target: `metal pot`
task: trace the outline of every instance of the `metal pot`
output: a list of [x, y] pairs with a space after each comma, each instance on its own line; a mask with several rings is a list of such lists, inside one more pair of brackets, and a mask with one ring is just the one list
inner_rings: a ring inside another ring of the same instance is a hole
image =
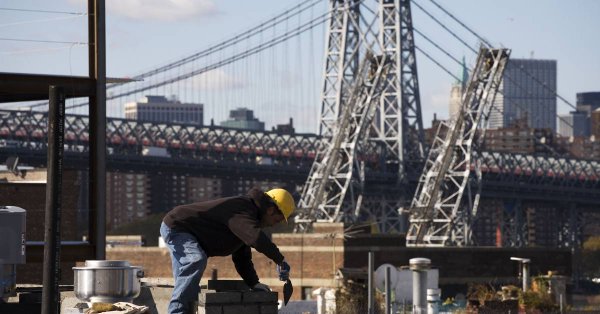
[[130, 266], [130, 262], [124, 261], [94, 260], [87, 260], [84, 267], [73, 267], [74, 273], [74, 291], [77, 298], [83, 301], [92, 302], [100, 302], [113, 303], [122, 301], [126, 302], [130, 302], [140, 294], [140, 280], [144, 275], [141, 267], [137, 266]]

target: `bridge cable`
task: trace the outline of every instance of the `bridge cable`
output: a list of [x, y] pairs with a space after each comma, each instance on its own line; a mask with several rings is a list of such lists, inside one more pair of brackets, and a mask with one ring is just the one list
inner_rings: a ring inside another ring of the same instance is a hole
[[[470, 51], [476, 52], [476, 50], [469, 45], [457, 35], [444, 25], [436, 18], [420, 6], [414, 2], [412, 2], [430, 17], [467, 47]], [[520, 70], [530, 77], [534, 79], [537, 83], [541, 85], [546, 89], [552, 92], [556, 96], [568, 105], [576, 109], [576, 107], [571, 104], [559, 95], [552, 89], [535, 77], [530, 73], [520, 66], [518, 69]], [[504, 77], [513, 83], [517, 87], [522, 90], [527, 92], [528, 91], [518, 83], [518, 82], [508, 75], [504, 74]], [[573, 127], [568, 121], [558, 115], [557, 114], [557, 118], [569, 126]], [[516, 105], [525, 112], [529, 112], [529, 110], [525, 110], [525, 108], [513, 102], [512, 105]], [[420, 35], [426, 38], [423, 34], [419, 32]], [[498, 91], [499, 93], [503, 95], [502, 91]], [[431, 40], [427, 38], [428, 41], [432, 42]], [[494, 47], [488, 46], [489, 49]], [[528, 92], [531, 96], [533, 93]], [[456, 61], [456, 58], [451, 58]], [[481, 38], [480, 35], [476, 37]], [[439, 46], [434, 44], [436, 46], [439, 48]], [[444, 53], [446, 53], [443, 49]]]
[[[421, 32], [417, 29], [413, 27], [413, 30], [422, 37], [437, 48], [443, 53], [447, 55], [451, 59], [457, 63], [457, 64], [462, 65], [461, 61], [454, 56], [449, 53], [448, 50], [444, 49], [441, 47], [427, 36]], [[517, 87], [531, 96], [533, 96], [533, 94], [509, 76], [504, 76]], [[517, 107], [522, 110], [527, 112], [528, 111], [523, 107], [517, 103], [513, 103], [507, 100], [508, 103]], [[559, 119], [570, 127], [574, 127], [570, 123], [562, 118], [563, 117], [558, 116]], [[460, 79], [455, 75], [450, 73], [457, 81], [462, 82], [462, 79]], [[428, 58], [439, 66], [442, 65], [435, 61], [428, 55], [427, 56]], [[503, 91], [498, 90], [497, 92], [504, 96]], [[449, 73], [449, 71], [445, 68], [441, 68], [445, 71]], [[495, 110], [500, 110], [494, 106], [492, 106]], [[473, 70], [470, 68], [466, 68], [470, 71]], [[501, 114], [504, 112], [497, 111]], [[419, 50], [423, 53], [425, 51]]]
[[[455, 75], [434, 58], [419, 47], [415, 45], [415, 47], [418, 51], [422, 53], [430, 60], [447, 73], [454, 78], [459, 82], [463, 81]], [[449, 57], [460, 65], [462, 65], [458, 59], [451, 55], [445, 50], [422, 33], [417, 31], [419, 35], [424, 37], [428, 41], [441, 51], [445, 53]], [[562, 156], [557, 152], [552, 147], [542, 143], [550, 152], [556, 156]], [[524, 107], [517, 103], [511, 102], [505, 99], [507, 103], [527, 112]], [[520, 85], [509, 77], [506, 77], [517, 87], [527, 92], [527, 90]], [[502, 115], [504, 114], [504, 111], [497, 107], [492, 105], [490, 108]], [[563, 119], [564, 118], [559, 117], [563, 122], [572, 127], [569, 123]], [[504, 95], [502, 91], [498, 90], [497, 92], [502, 95]], [[473, 69], [468, 68], [469, 72]], [[487, 122], [487, 116], [486, 119]]]
[[[149, 90], [153, 88], [166, 85], [200, 74], [204, 73], [209, 71], [232, 63], [260, 52], [277, 45], [283, 42], [317, 26], [325, 22], [329, 13], [328, 12], [290, 31], [271, 39], [265, 44], [260, 44], [250, 49], [241, 52], [213, 64], [211, 64], [200, 69], [189, 72], [185, 74], [179, 75], [169, 79], [166, 79], [161, 82], [135, 89], [130, 91], [112, 95], [107, 97], [107, 100], [110, 100]], [[88, 105], [84, 103], [72, 106], [66, 108], [69, 109]]]
[[[560, 95], [559, 95], [557, 91], [548, 86], [535, 77], [528, 71], [521, 67], [518, 67], [519, 70], [524, 73], [531, 78], [537, 83], [547, 90], [554, 94], [558, 98], [573, 109], [578, 109], [573, 104]], [[445, 13], [471, 33], [479, 39], [483, 43], [489, 48], [493, 48], [489, 41], [485, 40], [485, 39], [463, 23], [445, 9], [443, 7], [433, 0], [428, 0], [433, 3]], [[442, 25], [440, 21], [434, 17], [427, 11], [422, 7], [414, 1], [412, 3], [414, 4], [445, 29], [449, 32], [456, 37], [454, 33], [449, 30], [449, 29]], [[461, 40], [469, 49], [473, 49], [467, 45]]]
[[[319, 0], [306, 0], [262, 23], [228, 39], [187, 57], [157, 68], [132, 77], [133, 80], [141, 80], [147, 77], [153, 76], [160, 73], [163, 73], [174, 68], [225, 49], [239, 43], [244, 40], [251, 38], [261, 33], [266, 29], [279, 24], [313, 7], [322, 1]], [[115, 83], [107, 85], [107, 90], [122, 85], [128, 83]], [[48, 105], [47, 101], [33, 104], [29, 107], [31, 108]], [[84, 106], [88, 104], [87, 102], [84, 104], [80, 104]], [[284, 20], [280, 18], [285, 17]]]

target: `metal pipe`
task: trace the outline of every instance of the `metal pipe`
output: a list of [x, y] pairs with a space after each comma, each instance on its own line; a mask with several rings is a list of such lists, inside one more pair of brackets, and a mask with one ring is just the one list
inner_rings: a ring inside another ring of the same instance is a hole
[[409, 264], [410, 268], [413, 272], [413, 314], [425, 314], [427, 311], [427, 302], [426, 298], [427, 282], [427, 272], [430, 267], [431, 261], [426, 258], [414, 258], [409, 260]]
[[106, 38], [105, 29], [105, 0], [88, 0], [89, 23], [88, 28], [88, 34], [90, 43], [89, 54], [89, 77], [95, 80], [95, 96], [90, 98], [89, 104], [90, 126], [90, 173], [89, 177], [90, 201], [90, 225], [89, 234], [91, 242], [95, 244], [96, 259], [105, 260], [106, 232], [106, 63], [105, 42]]
[[373, 291], [374, 289], [374, 280], [373, 276], [374, 268], [374, 252], [370, 251], [368, 253], [368, 314], [375, 314], [374, 297]]
[[44, 251], [43, 274], [42, 305], [42, 313], [47, 314], [60, 313], [60, 294], [59, 290], [60, 272], [60, 228], [61, 212], [62, 176], [64, 141], [65, 109], [65, 95], [61, 87], [49, 86], [48, 138], [48, 144], [47, 155], [48, 161], [46, 191], [45, 214], [45, 227], [44, 238], [45, 242]]
[[529, 264], [530, 264], [529, 260], [527, 260], [522, 262], [522, 266], [523, 286], [523, 290], [524, 292], [528, 291], [530, 286], [529, 281], [530, 280], [529, 275]]
[[427, 314], [438, 314], [439, 312], [439, 307], [441, 291], [437, 288], [433, 289], [427, 289]]
[[392, 313], [391, 308], [391, 267], [386, 267], [385, 270], [385, 308], [386, 314], [390, 314]]
[[520, 274], [522, 278], [522, 288], [523, 292], [527, 291], [529, 288], [529, 265], [531, 262], [531, 260], [527, 258], [514, 257], [510, 257], [511, 260], [519, 262], [519, 266], [521, 267]]

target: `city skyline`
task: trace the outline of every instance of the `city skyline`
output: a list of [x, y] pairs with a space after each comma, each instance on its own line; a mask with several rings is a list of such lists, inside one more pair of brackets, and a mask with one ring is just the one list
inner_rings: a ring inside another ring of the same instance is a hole
[[[290, 0], [278, 1], [261, 0], [249, 3], [230, 1], [213, 1], [145, 2], [143, 7], [136, 1], [107, 2], [107, 75], [111, 77], [128, 77], [185, 56], [228, 38], [281, 12], [298, 3]], [[600, 44], [591, 40], [600, 24], [593, 14], [600, 11], [600, 3], [589, 0], [579, 0], [570, 5], [559, 1], [546, 1], [542, 7], [539, 3], [523, 3], [519, 1], [504, 1], [500, 7], [497, 2], [465, 0], [456, 1], [438, 0], [440, 4], [490, 42], [512, 49], [512, 57], [557, 60], [557, 92], [575, 106], [576, 93], [600, 90], [600, 62], [596, 57], [600, 52]], [[86, 17], [63, 18], [54, 16], [42, 16], [3, 10], [0, 14], [0, 37], [72, 42], [66, 45], [0, 41], [0, 72], [46, 73], [71, 75], [87, 75], [86, 47], [75, 43], [86, 42]], [[229, 100], [231, 107], [247, 106], [254, 110], [257, 117], [264, 118], [268, 128], [276, 124], [285, 122], [289, 116], [297, 116], [299, 131], [308, 131], [302, 120], [317, 120], [322, 69], [323, 31], [320, 27], [315, 33], [314, 41], [310, 46], [317, 57], [310, 70], [313, 75], [310, 93], [302, 103], [279, 96], [281, 105], [291, 110], [279, 121], [277, 116], [239, 102], [243, 95]], [[441, 70], [421, 53], [417, 52], [417, 60], [424, 125], [429, 126], [435, 112], [442, 119], [447, 117], [452, 77]], [[454, 56], [466, 56], [467, 65], [474, 63], [474, 54], [447, 34], [418, 8], [416, 4], [435, 14], [442, 22], [455, 31], [461, 29], [428, 1], [418, 0], [411, 6], [415, 28], [438, 43]], [[51, 6], [41, 1], [9, 1], [4, 2], [3, 7], [74, 12], [85, 12], [85, 1], [73, 0], [58, 1]], [[455, 74], [460, 73], [460, 66], [450, 61], [416, 33], [416, 43]], [[477, 39], [463, 30], [459, 35], [471, 46], [477, 46]], [[563, 114], [575, 109], [558, 100], [557, 113]], [[213, 114], [215, 121], [221, 121], [231, 108], [226, 108], [221, 112]], [[326, 0], [314, 7], [314, 14], [325, 12]], [[211, 110], [208, 106], [223, 107], [216, 98], [215, 104], [207, 103], [207, 119]], [[229, 82], [239, 90], [248, 82]], [[222, 72], [222, 76], [235, 77], [235, 73]], [[30, 23], [44, 18], [51, 21]]]

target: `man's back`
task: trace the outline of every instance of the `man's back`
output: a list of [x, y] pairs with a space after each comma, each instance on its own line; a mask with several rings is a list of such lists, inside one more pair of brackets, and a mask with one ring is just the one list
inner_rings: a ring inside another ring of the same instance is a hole
[[[247, 242], [253, 243], [256, 239], [258, 230], [259, 209], [248, 196], [238, 196], [178, 206], [171, 211], [165, 216], [164, 221], [170, 228], [188, 232], [195, 235], [208, 256], [223, 256], [230, 255]], [[240, 229], [242, 232], [233, 233], [232, 230]]]

